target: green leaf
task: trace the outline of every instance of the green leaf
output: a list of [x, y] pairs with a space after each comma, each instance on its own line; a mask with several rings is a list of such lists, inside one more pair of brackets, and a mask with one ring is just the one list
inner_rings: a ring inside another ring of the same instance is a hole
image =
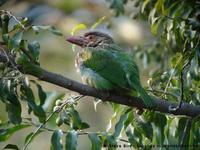
[[23, 95], [23, 97], [28, 103], [29, 108], [31, 109], [38, 118], [40, 122], [44, 122], [46, 119], [46, 114], [43, 109], [42, 106], [36, 104], [35, 101], [34, 95], [31, 88], [23, 86], [21, 86], [21, 91]]
[[117, 145], [116, 138], [115, 137], [111, 135], [107, 135], [106, 138], [106, 142], [105, 140], [104, 146], [108, 148], [108, 150], [116, 150]]
[[84, 24], [79, 24], [74, 27], [73, 28], [71, 32], [71, 35], [74, 35], [76, 31], [83, 30], [83, 29], [87, 29], [87, 26]]
[[[21, 110], [22, 112], [20, 103], [17, 103], [17, 105], [13, 104], [8, 104], [10, 103], [6, 104], [6, 110], [8, 113], [8, 117], [11, 122], [11, 123], [16, 124], [20, 124], [22, 120], [21, 115]], [[17, 98], [16, 100], [18, 101]]]
[[7, 149], [20, 150], [17, 145], [11, 144], [6, 145], [3, 149]]
[[80, 117], [78, 112], [73, 108], [72, 108], [68, 110], [69, 114], [71, 117], [72, 122], [71, 123], [71, 127], [74, 129], [82, 129], [89, 128], [89, 125], [87, 123], [83, 122], [82, 121]]
[[151, 0], [145, 0], [142, 5], [141, 10], [141, 11], [143, 14], [146, 7], [150, 1]]
[[50, 27], [48, 30], [52, 33], [58, 36], [63, 36], [63, 34], [58, 30], [54, 27]]
[[22, 54], [18, 57], [17, 58], [16, 63], [20, 65], [25, 64], [29, 64], [30, 63], [28, 58], [24, 53]]
[[98, 136], [97, 133], [89, 133], [88, 136], [92, 144], [92, 146], [91, 150], [101, 150], [102, 144], [101, 140]]
[[177, 137], [178, 135], [179, 144], [184, 144], [188, 145], [189, 143], [190, 134], [191, 124], [190, 118], [180, 118], [178, 124], [176, 135]]
[[76, 150], [77, 142], [77, 137], [78, 139], [77, 132], [73, 130], [71, 132], [70, 130], [66, 136], [65, 149], [68, 150]]
[[61, 141], [61, 140], [63, 133], [61, 130], [55, 130], [53, 133], [52, 137], [51, 138], [51, 143], [52, 145], [51, 146], [53, 150], [62, 150], [63, 148]]
[[32, 80], [33, 83], [37, 86], [38, 94], [40, 101], [40, 106], [42, 106], [44, 104], [47, 97], [47, 95], [45, 91], [43, 89], [41, 85], [36, 82], [37, 81]]
[[164, 129], [167, 123], [167, 120], [165, 115], [159, 113], [155, 113], [154, 116], [154, 123], [157, 128], [156, 130], [157, 134], [156, 138], [157, 136], [157, 143], [159, 144], [163, 144], [165, 138], [164, 135]]
[[34, 30], [37, 35], [40, 31], [44, 30], [48, 30], [50, 26], [44, 26], [40, 25], [42, 26], [38, 25], [38, 26], [33, 25], [31, 28], [33, 29], [33, 32]]
[[180, 72], [182, 68], [183, 64], [183, 55], [180, 53], [176, 53], [175, 55], [171, 57], [170, 63], [171, 67]]
[[[8, 33], [9, 19], [10, 19], [8, 15], [9, 14], [3, 13], [5, 14], [1, 14], [1, 15], [0, 21], [1, 25], [2, 30], [1, 28], [2, 32], [2, 36], [3, 35]], [[3, 39], [6, 43], [7, 41], [4, 40], [4, 37]]]
[[5, 141], [9, 139], [11, 137], [9, 136], [13, 136], [11, 135], [15, 133], [15, 132], [28, 127], [31, 125], [27, 125], [23, 124], [21, 125], [17, 125], [13, 127], [2, 129], [0, 129], [0, 141]]
[[119, 136], [124, 126], [124, 123], [128, 117], [128, 115], [127, 114], [123, 114], [120, 118], [119, 120], [115, 126], [115, 131], [113, 135], [114, 138], [120, 137]]
[[22, 26], [22, 24], [25, 28], [26, 23], [27, 25], [29, 21], [27, 17], [25, 17], [21, 19], [20, 22], [21, 24], [18, 23], [13, 26], [12, 31], [23, 29]]
[[6, 110], [8, 113], [8, 117], [11, 122], [11, 123], [16, 124], [20, 124], [22, 120], [21, 115], [21, 105], [19, 101], [17, 96], [10, 90], [6, 89], [5, 88], [3, 92], [2, 90], [2, 95], [4, 91], [5, 93], [6, 94], [1, 96], [4, 97], [5, 100], [10, 101], [6, 103]]
[[94, 29], [105, 20], [106, 17], [104, 16], [102, 17], [94, 23], [91, 27], [91, 29]]
[[38, 92], [38, 93], [40, 100], [40, 106], [42, 106], [45, 102], [47, 96], [46, 95], [46, 94], [41, 85], [37, 84]]
[[31, 54], [31, 56], [34, 61], [38, 62], [39, 58], [39, 54], [40, 46], [39, 42], [35, 41], [28, 43], [28, 48]]
[[40, 25], [38, 26], [32, 26], [33, 32], [34, 30], [37, 35], [40, 31], [45, 30], [49, 31], [54, 34], [60, 36], [64, 35], [58, 30], [54, 27], [50, 26], [44, 26]]
[[131, 131], [131, 126], [130, 128], [127, 128], [126, 133], [126, 134], [128, 138], [128, 141], [131, 142], [129, 143], [133, 145], [133, 147], [138, 147], [136, 146], [140, 144], [138, 139], [140, 139], [136, 136], [138, 135], [134, 133], [136, 132], [133, 133], [132, 129]]
[[38, 77], [39, 75], [39, 77], [43, 75], [43, 70], [37, 65], [35, 65], [31, 63], [23, 63], [22, 65], [25, 72], [27, 73]]
[[9, 40], [9, 34], [2, 34], [2, 37], [3, 41], [7, 43]]
[[124, 127], [125, 129], [131, 124], [134, 119], [133, 111], [131, 111], [126, 114], [128, 115], [126, 120], [124, 122]]
[[90, 127], [89, 124], [85, 123], [87, 122], [82, 122], [81, 127], [81, 129], [86, 129]]
[[108, 0], [106, 1], [110, 1], [111, 5], [110, 3], [110, 8], [115, 10], [117, 16], [124, 13], [124, 4], [128, 1], [126, 0], [110, 0], [112, 1]]
[[[25, 141], [24, 143], [27, 143], [29, 141], [30, 144], [36, 136], [43, 132], [42, 130], [38, 131], [36, 134], [34, 132], [32, 132], [26, 136]], [[34, 135], [33, 135], [34, 134]], [[30, 139], [31, 138], [31, 139]], [[30, 140], [30, 141], [29, 140]]]
[[156, 22], [152, 23], [151, 27], [151, 31], [153, 35], [157, 35], [158, 30], [159, 26], [159, 25], [158, 21], [154, 21]]
[[194, 145], [199, 142], [200, 137], [200, 133], [199, 129], [200, 125], [200, 116], [198, 116], [194, 118], [193, 117], [191, 129], [190, 132], [189, 146], [190, 145]]
[[157, 0], [156, 4], [155, 5], [156, 11], [160, 13], [162, 13], [162, 12], [164, 5], [163, 6], [164, 0]]
[[11, 51], [13, 48], [18, 48], [20, 45], [21, 39], [22, 41], [23, 32], [21, 31], [18, 32], [17, 31], [9, 41], [8, 46], [8, 47]]

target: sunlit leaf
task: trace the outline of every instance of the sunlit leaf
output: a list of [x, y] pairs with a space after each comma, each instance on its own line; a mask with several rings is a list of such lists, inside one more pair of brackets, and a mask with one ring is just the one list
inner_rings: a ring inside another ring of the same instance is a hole
[[87, 29], [87, 26], [84, 24], [79, 24], [77, 25], [72, 29], [71, 34], [72, 35], [76, 34], [74, 33], [80, 30]]
[[141, 10], [142, 14], [143, 13], [146, 7], [150, 1], [151, 0], [145, 0], [142, 5]]
[[106, 17], [104, 16], [102, 17], [94, 23], [91, 27], [91, 29], [94, 29], [106, 19]]

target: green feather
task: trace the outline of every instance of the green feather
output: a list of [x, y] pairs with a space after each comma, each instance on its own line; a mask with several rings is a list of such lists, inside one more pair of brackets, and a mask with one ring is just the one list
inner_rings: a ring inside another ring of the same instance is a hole
[[126, 53], [119, 47], [113, 44], [109, 44], [111, 45], [106, 45], [102, 47], [92, 48], [85, 48], [81, 55], [83, 62], [81, 67], [80, 68], [81, 74], [84, 81], [88, 84], [98, 89], [105, 90], [124, 90], [131, 91], [130, 96], [134, 89], [135, 90], [137, 91], [143, 100], [145, 104], [149, 107], [153, 107], [154, 106], [154, 102], [153, 100], [146, 92], [142, 87], [140, 81], [139, 74], [139, 70], [136, 64], [132, 59], [131, 56]]
[[107, 80], [116, 88], [126, 88], [128, 84], [127, 80], [126, 79], [126, 75], [122, 67], [118, 61], [116, 61], [115, 57], [114, 57], [112, 52], [104, 49], [98, 50], [93, 49], [95, 48], [87, 48], [84, 52], [91, 53], [91, 57], [85, 61], [84, 62], [84, 66], [87, 68], [89, 68]]

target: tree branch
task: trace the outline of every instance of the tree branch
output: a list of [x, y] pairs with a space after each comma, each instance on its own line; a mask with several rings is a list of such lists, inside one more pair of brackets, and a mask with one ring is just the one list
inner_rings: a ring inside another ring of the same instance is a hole
[[[143, 102], [141, 98], [137, 97], [126, 96], [122, 96], [117, 93], [102, 91], [100, 91], [96, 89], [73, 80], [67, 78], [62, 76], [55, 73], [53, 73], [39, 67], [39, 66], [35, 65], [31, 66], [40, 69], [40, 73], [35, 72], [30, 69], [27, 69], [22, 66], [18, 65], [17, 64], [18, 69], [22, 72], [33, 76], [43, 81], [45, 81], [64, 88], [77, 92], [83, 95], [95, 97], [102, 99], [103, 101], [107, 101], [116, 103], [132, 107], [135, 107], [141, 109], [148, 109]], [[184, 115], [190, 117], [195, 117], [199, 115], [200, 115], [200, 106], [196, 106], [186, 103], [182, 103], [182, 104], [181, 108], [176, 110], [177, 111], [170, 111], [168, 107], [172, 106], [176, 107], [178, 105], [175, 103], [160, 99], [155, 99], [155, 102], [156, 106], [150, 110], [158, 111], [163, 113], [167, 113], [177, 115]], [[6, 56], [0, 53], [0, 62], [5, 62], [6, 64], [7, 60]], [[13, 60], [15, 59], [11, 58], [10, 61], [14, 62]]]

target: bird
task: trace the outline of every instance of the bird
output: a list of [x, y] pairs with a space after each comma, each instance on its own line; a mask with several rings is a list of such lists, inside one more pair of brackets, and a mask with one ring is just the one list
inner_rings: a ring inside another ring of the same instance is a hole
[[120, 93], [122, 92], [129, 96], [133, 95], [137, 93], [147, 107], [151, 108], [155, 106], [154, 99], [149, 95], [147, 93], [141, 84], [139, 74], [139, 70], [136, 63], [134, 62], [132, 58], [128, 53], [115, 43], [112, 37], [106, 33], [99, 31], [88, 31], [83, 35], [77, 36], [79, 35], [74, 35], [67, 38], [67, 41], [82, 48], [80, 50], [77, 54], [75, 60], [75, 65], [82, 78], [83, 83], [84, 83], [99, 90], [112, 91], [116, 91]]

